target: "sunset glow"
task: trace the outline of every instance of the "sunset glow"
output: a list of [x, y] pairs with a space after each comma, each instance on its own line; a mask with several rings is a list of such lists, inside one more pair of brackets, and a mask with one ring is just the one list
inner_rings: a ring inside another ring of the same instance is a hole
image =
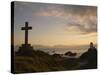
[[15, 2], [15, 16], [14, 20], [15, 26], [15, 33], [14, 37], [15, 45], [19, 45], [23, 43], [24, 43], [24, 31], [21, 31], [21, 27], [23, 27], [26, 20], [27, 21], [29, 22], [29, 26], [32, 26], [33, 29], [30, 31], [29, 32], [29, 43], [33, 45], [44, 45], [51, 46], [60, 45], [73, 46], [84, 45], [88, 45], [91, 41], [95, 44], [97, 44], [97, 12], [97, 8], [96, 7], [88, 6], [79, 6], [56, 4], [57, 5], [51, 4], [31, 3], [27, 3]]

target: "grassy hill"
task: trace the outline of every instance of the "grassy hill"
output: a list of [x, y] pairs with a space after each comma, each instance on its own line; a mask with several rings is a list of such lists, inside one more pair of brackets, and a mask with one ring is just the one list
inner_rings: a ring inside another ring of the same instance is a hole
[[39, 51], [34, 51], [30, 54], [33, 54], [29, 56], [21, 55], [17, 55], [16, 53], [15, 60], [15, 64], [14, 62], [15, 68], [15, 73], [24, 73], [37, 72], [41, 72], [56, 71], [71, 70], [73, 66], [77, 65], [77, 59], [70, 59], [62, 57], [58, 54], [50, 55], [42, 51], [38, 50]]
[[15, 53], [14, 62], [14, 73], [29, 73], [40, 72], [44, 72], [57, 71], [72, 70], [88, 69], [92, 69], [97, 68], [97, 50], [95, 49], [91, 49], [91, 48], [86, 52], [81, 55], [80, 58], [73, 58], [63, 57], [59, 54], [55, 54], [51, 55], [40, 50], [34, 50], [32, 47], [23, 45], [23, 46], [19, 48], [19, 51]]

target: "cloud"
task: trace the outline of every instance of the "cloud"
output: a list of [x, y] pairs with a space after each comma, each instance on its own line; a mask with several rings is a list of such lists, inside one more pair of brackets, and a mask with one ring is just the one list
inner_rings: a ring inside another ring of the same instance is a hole
[[66, 28], [66, 31], [70, 30], [68, 31], [70, 32], [71, 31], [83, 34], [87, 34], [95, 32], [97, 32], [97, 30], [96, 25], [93, 24], [89, 25], [91, 24], [87, 25], [75, 24], [74, 25], [70, 25], [70, 26]]
[[33, 14], [36, 14], [34, 15], [45, 17], [51, 17], [49, 18], [55, 17], [62, 18], [66, 20], [66, 24], [64, 28], [67, 32], [68, 31], [80, 33], [86, 34], [94, 32], [97, 32], [97, 7], [91, 6], [85, 6], [71, 5], [59, 5], [47, 4], [43, 6], [38, 10], [38, 12]]
[[[72, 7], [69, 6], [69, 12], [68, 10], [67, 13], [68, 13], [72, 16], [70, 16], [70, 21], [69, 19], [67, 23], [66, 21], [66, 25], [65, 30], [67, 31], [68, 30], [72, 32], [72, 31], [75, 32], [79, 33], [84, 34], [94, 33], [97, 32], [97, 8], [96, 7], [84, 6], [72, 6], [74, 7], [70, 6]], [[68, 8], [68, 7], [63, 8], [65, 9]]]
[[[95, 15], [95, 17], [93, 16], [84, 16], [84, 18], [80, 17], [78, 17], [72, 18], [72, 20], [66, 23], [65, 28], [66, 32], [67, 30], [72, 31], [74, 32], [75, 31], [78, 33], [85, 34], [94, 33], [92, 32], [97, 32], [97, 20]], [[92, 18], [91, 19], [91, 17], [92, 17]], [[72, 28], [74, 29], [71, 29]]]
[[41, 7], [38, 12], [34, 13], [35, 15], [40, 16], [50, 16], [61, 17], [66, 13], [62, 10], [61, 6], [52, 5], [54, 6], [50, 5], [52, 6], [48, 5], [48, 7], [46, 4], [46, 7]]
[[[85, 15], [90, 16], [96, 16], [97, 14], [96, 9], [97, 11], [97, 7], [89, 6], [85, 6], [71, 5], [59, 5], [55, 4], [57, 5], [51, 4], [44, 4], [44, 6], [40, 7], [39, 11], [36, 13], [37, 15], [46, 16], [57, 16], [58, 14], [58, 18], [60, 16], [66, 16], [66, 17], [70, 15], [75, 16], [82, 16], [80, 17], [85, 16], [87, 16]], [[60, 15], [59, 16], [59, 14], [60, 14]]]

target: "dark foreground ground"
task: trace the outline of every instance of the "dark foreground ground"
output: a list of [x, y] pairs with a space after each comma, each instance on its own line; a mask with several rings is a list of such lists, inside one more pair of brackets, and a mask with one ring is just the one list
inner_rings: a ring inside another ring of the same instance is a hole
[[[20, 51], [15, 54], [15, 57], [14, 62], [15, 60], [14, 67], [14, 73], [28, 73], [41, 72], [45, 72], [56, 71], [60, 71], [75, 70], [89, 69], [93, 69], [97, 68], [97, 51], [95, 50], [89, 50], [81, 55], [79, 58], [72, 58], [62, 57], [58, 54], [50, 55], [42, 51], [38, 50], [37, 51], [35, 50], [26, 50], [29, 52], [20, 52]], [[24, 49], [23, 51], [25, 51]]]

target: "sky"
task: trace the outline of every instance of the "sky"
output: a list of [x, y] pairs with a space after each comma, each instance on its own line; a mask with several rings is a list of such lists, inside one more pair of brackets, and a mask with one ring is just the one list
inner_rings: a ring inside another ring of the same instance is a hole
[[25, 37], [25, 31], [22, 31], [21, 28], [25, 26], [25, 22], [27, 21], [29, 22], [29, 26], [32, 26], [32, 30], [29, 30], [29, 36], [28, 34], [29, 39], [28, 42], [33, 45], [37, 45], [52, 46], [72, 46], [89, 45], [90, 42], [94, 42], [92, 43], [97, 44], [97, 7], [95, 6], [86, 6], [74, 5], [70, 5], [64, 4], [66, 5], [60, 4], [53, 4], [37, 3], [19, 2], [15, 2], [14, 9], [14, 45], [20, 45], [24, 43]]

